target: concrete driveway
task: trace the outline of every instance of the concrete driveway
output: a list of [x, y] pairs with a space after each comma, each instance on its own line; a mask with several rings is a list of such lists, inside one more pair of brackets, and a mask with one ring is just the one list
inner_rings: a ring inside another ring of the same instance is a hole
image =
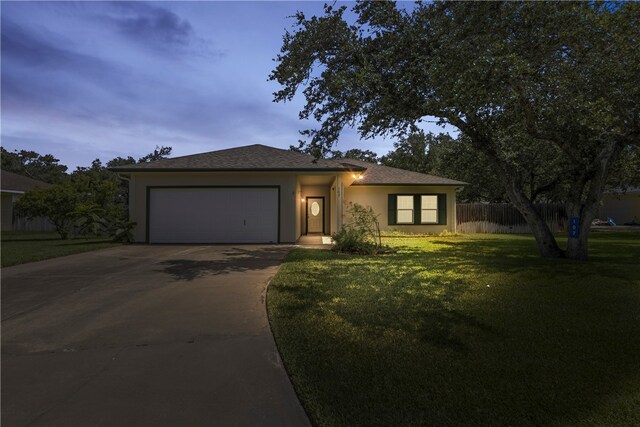
[[308, 420], [295, 395], [279, 357], [269, 328], [265, 306], [266, 285], [277, 269], [289, 248], [281, 246], [154, 246], [134, 245], [114, 248], [2, 269], [2, 426], [47, 425], [102, 425], [106, 426], [149, 425], [193, 426], [206, 425], [242, 426], [247, 425], [309, 425]]

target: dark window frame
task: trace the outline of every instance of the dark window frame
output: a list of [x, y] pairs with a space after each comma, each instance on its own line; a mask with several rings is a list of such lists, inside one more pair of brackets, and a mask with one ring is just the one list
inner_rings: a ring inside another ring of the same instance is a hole
[[[417, 193], [388, 193], [388, 225], [409, 226], [420, 226], [443, 225], [448, 225], [447, 202], [447, 193], [421, 192]], [[397, 221], [398, 213], [398, 196], [412, 196], [414, 201], [413, 210], [413, 221], [410, 223], [402, 223]], [[437, 222], [422, 222], [422, 196], [437, 196], [436, 214]]]

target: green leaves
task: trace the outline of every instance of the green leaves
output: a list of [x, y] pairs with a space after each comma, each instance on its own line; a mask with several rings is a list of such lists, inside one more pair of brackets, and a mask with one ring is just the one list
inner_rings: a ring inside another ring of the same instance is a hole
[[332, 236], [335, 242], [334, 249], [338, 251], [365, 254], [375, 254], [382, 251], [382, 246], [379, 221], [378, 216], [370, 206], [365, 207], [357, 203], [349, 204], [346, 210], [348, 215], [348, 219], [341, 229]]
[[59, 184], [46, 188], [37, 188], [27, 192], [16, 201], [15, 208], [16, 215], [29, 218], [46, 217], [55, 226], [56, 230], [64, 240], [70, 236], [74, 228], [74, 222], [77, 218], [74, 212], [79, 201], [79, 196], [73, 187], [68, 184]]
[[0, 146], [1, 157], [1, 169], [48, 183], [59, 183], [65, 179], [67, 167], [59, 164], [59, 160], [50, 154], [41, 155], [33, 151], [24, 150], [9, 152]]

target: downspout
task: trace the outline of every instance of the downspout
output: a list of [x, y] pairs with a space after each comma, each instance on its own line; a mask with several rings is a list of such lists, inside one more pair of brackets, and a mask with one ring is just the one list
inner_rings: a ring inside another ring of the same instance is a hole
[[464, 188], [462, 187], [456, 187], [454, 192], [453, 195], [453, 207], [452, 212], [453, 210], [453, 223], [452, 232], [455, 233], [457, 232], [457, 192], [462, 190]]
[[129, 221], [133, 221], [132, 214], [132, 207], [135, 201], [135, 191], [133, 191], [132, 186], [132, 179], [117, 173], [118, 178], [123, 180], [127, 182], [129, 187], [128, 192], [128, 207], [127, 205], [128, 215]]
[[341, 229], [343, 225], [343, 196], [344, 190], [343, 186], [342, 177], [338, 174], [336, 178], [336, 201], [337, 223], [336, 221], [337, 227], [337, 231]]

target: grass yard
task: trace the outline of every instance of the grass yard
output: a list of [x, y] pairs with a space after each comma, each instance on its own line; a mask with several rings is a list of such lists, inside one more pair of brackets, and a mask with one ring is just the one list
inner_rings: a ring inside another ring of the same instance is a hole
[[2, 232], [1, 237], [1, 266], [4, 267], [52, 258], [100, 249], [118, 245], [118, 243], [113, 243], [110, 238], [95, 237], [87, 238], [78, 238], [70, 240], [61, 240], [57, 233], [6, 232]]
[[269, 286], [267, 302], [270, 320], [281, 355], [304, 407], [315, 425], [590, 425], [640, 425], [640, 232], [593, 232], [591, 240], [591, 259], [590, 263], [539, 259], [533, 237], [518, 235], [474, 235], [386, 240], [398, 253], [371, 257], [340, 254], [324, 250], [294, 249]]

